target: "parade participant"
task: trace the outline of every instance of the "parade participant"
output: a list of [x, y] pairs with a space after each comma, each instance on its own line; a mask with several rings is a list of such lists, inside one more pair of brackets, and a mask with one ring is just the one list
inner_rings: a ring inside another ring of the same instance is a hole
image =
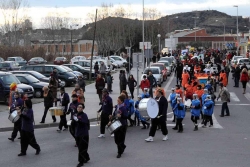
[[111, 72], [108, 72], [106, 77], [107, 83], [107, 89], [110, 94], [112, 91], [113, 75], [112, 77], [110, 73]]
[[181, 85], [182, 78], [183, 66], [181, 63], [177, 63], [177, 66], [175, 70], [176, 77], [177, 81], [176, 80], [177, 84], [177, 85]]
[[72, 96], [74, 94], [76, 94], [77, 90], [81, 89], [80, 88], [79, 84], [77, 83], [76, 82], [75, 87], [72, 92]]
[[61, 106], [63, 111], [63, 115], [60, 115], [60, 119], [59, 126], [57, 130], [57, 132], [61, 132], [62, 128], [63, 127], [64, 127], [63, 131], [67, 130], [68, 128], [66, 116], [66, 113], [68, 109], [68, 105], [70, 102], [70, 101], [68, 93], [65, 92], [65, 88], [63, 87], [61, 87], [60, 90], [60, 105]]
[[105, 87], [105, 83], [104, 79], [103, 79], [101, 74], [98, 74], [97, 77], [95, 85], [96, 90], [101, 104], [102, 101], [102, 91]]
[[224, 68], [225, 72], [227, 76], [227, 81], [229, 76], [230, 71], [230, 67], [227, 65], [225, 65]]
[[145, 98], [149, 98], [150, 96], [148, 92], [148, 88], [144, 88], [144, 90], [141, 96], [141, 99]]
[[119, 83], [120, 87], [120, 93], [124, 90], [126, 90], [127, 80], [125, 73], [125, 71], [124, 70], [120, 70], [120, 74], [119, 77], [120, 85]]
[[78, 80], [77, 82], [79, 86], [83, 91], [84, 92], [85, 92], [85, 88], [86, 84], [82, 76], [80, 76], [79, 75]]
[[[234, 84], [235, 82], [234, 87], [239, 87], [239, 83], [240, 79], [241, 71], [239, 64], [238, 63], [234, 71]], [[222, 82], [225, 88], [227, 85], [224, 84], [223, 79]]]
[[57, 94], [58, 82], [56, 78], [53, 73], [55, 73], [54, 71], [50, 76], [49, 84], [48, 88], [51, 90], [54, 100], [55, 104], [56, 107], [57, 105]]
[[209, 77], [206, 84], [204, 87], [204, 89], [207, 89], [209, 93], [209, 94], [213, 94], [213, 90], [212, 86], [210, 82], [210, 81]]
[[189, 82], [185, 84], [184, 88], [185, 92], [184, 92], [186, 100], [187, 99], [192, 99], [193, 89], [192, 82], [191, 81], [187, 81]]
[[[173, 100], [174, 100], [176, 96], [175, 89], [176, 88], [172, 88], [171, 91], [172, 91], [170, 95], [169, 96], [168, 101], [171, 105], [171, 107], [174, 114], [174, 109], [173, 111], [174, 105]], [[175, 115], [173, 114], [174, 115], [174, 119], [171, 121], [175, 122]]]
[[135, 114], [138, 119], [138, 122], [140, 120], [143, 126], [141, 129], [148, 129], [150, 125], [150, 123], [146, 122], [146, 119], [140, 115], [140, 113], [138, 109], [138, 104], [135, 104]]
[[[71, 122], [71, 124], [69, 128], [69, 130], [71, 134], [75, 140], [76, 142], [75, 133], [75, 128], [76, 124], [73, 118], [73, 116], [77, 114], [77, 107], [79, 103], [78, 102], [78, 98], [76, 94], [74, 94], [71, 96], [72, 100], [72, 101], [69, 106], [68, 110], [66, 114], [69, 115], [67, 114], [71, 114], [70, 118]], [[77, 147], [77, 144], [75, 144], [75, 147]]]
[[149, 88], [150, 87], [150, 83], [145, 74], [143, 77], [143, 79], [140, 84], [141, 85], [139, 85], [142, 91], [144, 92], [145, 88]]
[[[139, 114], [135, 114], [134, 123], [136, 126], [136, 120], [137, 122], [137, 126], [140, 126], [140, 121], [138, 115]], [[140, 100], [142, 99], [141, 95], [138, 95], [137, 100], [135, 103], [135, 106], [139, 106]]]
[[33, 125], [34, 121], [34, 117], [32, 108], [32, 104], [31, 100], [27, 99], [29, 100], [25, 100], [23, 104], [24, 106], [24, 108], [23, 109], [18, 111], [18, 113], [20, 116], [22, 121], [21, 130], [21, 153], [17, 155], [20, 156], [25, 156], [28, 146], [29, 145], [35, 149], [36, 151], [35, 155], [36, 154], [37, 155], [39, 154], [41, 150], [39, 145], [37, 144], [36, 139], [34, 133], [34, 127]]
[[152, 73], [152, 71], [149, 71], [149, 73], [147, 77], [147, 78], [149, 81], [150, 85], [149, 89], [149, 93], [150, 97], [154, 98], [153, 97], [153, 87], [156, 87], [157, 86], [157, 82], [155, 78]]
[[76, 94], [78, 98], [78, 102], [82, 104], [86, 103], [85, 102], [85, 99], [83, 90], [82, 89], [78, 89], [77, 91], [76, 89]]
[[84, 163], [87, 163], [90, 159], [88, 152], [89, 138], [90, 123], [88, 117], [86, 113], [84, 112], [83, 111], [85, 107], [84, 104], [78, 104], [77, 109], [77, 115], [74, 115], [73, 118], [76, 124], [75, 129], [75, 135], [77, 143], [78, 151], [78, 159], [79, 163], [76, 167], [80, 167], [84, 165]]
[[137, 83], [132, 74], [131, 74], [128, 79], [128, 85], [131, 95], [132, 99], [134, 99], [134, 89], [137, 85]]
[[165, 141], [168, 140], [168, 132], [166, 122], [166, 117], [168, 105], [167, 99], [163, 96], [163, 92], [162, 89], [158, 89], [156, 98], [159, 106], [159, 112], [157, 117], [152, 119], [151, 120], [151, 125], [152, 125], [150, 129], [149, 136], [145, 141], [150, 142], [152, 142], [155, 135], [156, 129], [157, 131], [157, 126], [160, 125], [163, 136], [163, 139], [161, 140]]
[[246, 68], [245, 67], [242, 71], [240, 79], [241, 83], [242, 81], [243, 90], [243, 94], [245, 94], [246, 89], [246, 85], [249, 80], [249, 78], [248, 73]]
[[217, 99], [217, 102], [219, 98], [221, 98], [222, 104], [221, 113], [220, 117], [224, 117], [224, 109], [225, 111], [226, 109], [226, 114], [225, 116], [230, 116], [229, 108], [228, 107], [227, 103], [230, 102], [230, 94], [227, 89], [227, 88], [223, 86], [223, 83], [221, 83], [219, 84], [221, 91], [220, 89], [219, 95]]
[[205, 102], [203, 106], [204, 112], [204, 125], [201, 127], [206, 128], [207, 123], [209, 120], [210, 124], [209, 127], [212, 127], [213, 125], [213, 121], [212, 116], [214, 107], [214, 103], [211, 99], [211, 96], [209, 95], [208, 94], [205, 100]]
[[208, 92], [208, 89], [204, 89], [204, 93], [202, 94], [201, 101], [202, 106], [203, 105], [207, 96], [208, 94], [209, 96]]
[[[14, 100], [13, 100], [11, 105], [10, 108], [10, 113], [11, 113], [16, 110], [20, 110], [23, 106], [23, 101], [20, 97], [19, 93], [18, 92], [14, 92]], [[13, 142], [14, 140], [17, 136], [18, 130], [21, 135], [21, 131], [22, 119], [18, 119], [14, 124], [14, 126], [11, 137], [9, 138], [8, 139]]]
[[111, 124], [112, 120], [117, 119], [121, 122], [122, 126], [116, 131], [114, 133], [114, 139], [117, 146], [118, 152], [117, 158], [120, 158], [122, 154], [123, 154], [126, 147], [125, 142], [126, 133], [127, 129], [127, 123], [128, 113], [124, 103], [125, 97], [121, 95], [120, 95], [117, 100], [116, 110], [113, 112], [113, 116], [110, 116], [110, 121], [108, 125], [109, 127]]
[[188, 81], [190, 77], [188, 73], [187, 74], [187, 70], [184, 70], [183, 74], [182, 75], [182, 87], [184, 87], [187, 82], [188, 84]]
[[183, 103], [182, 102], [182, 98], [177, 98], [177, 103], [174, 108], [174, 110], [178, 111], [176, 113], [176, 126], [172, 129], [174, 130], [178, 130], [178, 133], [182, 133], [183, 131], [183, 127], [182, 122], [185, 116], [185, 108]]
[[200, 99], [199, 101], [198, 96], [197, 94], [193, 94], [193, 98], [191, 106], [191, 119], [194, 124], [194, 131], [197, 131], [198, 129], [198, 120], [200, 116], [200, 112], [201, 108]]
[[156, 96], [157, 92], [158, 89], [162, 89], [163, 91], [163, 96], [167, 97], [166, 96], [165, 90], [161, 88], [160, 84], [157, 84], [157, 86], [154, 92], [154, 98]]
[[183, 91], [181, 90], [179, 85], [176, 85], [175, 93], [180, 95], [181, 98], [183, 98]]
[[[201, 89], [201, 85], [198, 85], [197, 87], [197, 91], [196, 89], [195, 94], [199, 95], [198, 96], [198, 98], [201, 102], [202, 99], [201, 98], [204, 93], [204, 91], [205, 90]], [[203, 116], [202, 110], [200, 110], [201, 118], [204, 119], [204, 114]]]
[[[40, 123], [45, 123], [46, 116], [49, 109], [49, 108], [53, 107], [54, 96], [53, 95], [52, 91], [48, 89], [49, 88], [45, 86], [44, 88], [43, 86], [43, 90], [44, 104], [44, 113], [42, 119]], [[54, 116], [52, 116], [53, 122], [56, 122], [56, 117]]]
[[128, 119], [130, 122], [130, 126], [131, 128], [134, 124], [135, 126], [134, 120], [131, 119], [131, 117], [134, 113], [134, 102], [132, 98], [131, 99], [131, 94], [128, 94], [129, 106], [129, 111], [128, 109], [129, 112]]
[[220, 82], [222, 82], [224, 86], [225, 87], [226, 87], [228, 83], [227, 78], [227, 76], [224, 70], [221, 70], [220, 77]]
[[103, 90], [103, 95], [102, 104], [101, 108], [97, 111], [98, 113], [102, 111], [101, 115], [100, 119], [101, 117], [100, 132], [100, 136], [99, 134], [98, 138], [104, 138], [105, 136], [105, 128], [106, 126], [109, 122], [109, 116], [112, 115], [113, 107], [113, 103], [112, 99], [109, 95], [108, 91], [105, 87]]

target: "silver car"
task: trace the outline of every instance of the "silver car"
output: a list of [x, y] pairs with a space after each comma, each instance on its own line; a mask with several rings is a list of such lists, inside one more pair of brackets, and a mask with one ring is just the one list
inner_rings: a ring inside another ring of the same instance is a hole
[[148, 75], [149, 71], [151, 71], [157, 82], [157, 84], [159, 84], [163, 83], [163, 75], [159, 67], [151, 67], [149, 68], [150, 67], [146, 68], [145, 69], [141, 77], [141, 80], [143, 80], [143, 76]]
[[163, 63], [166, 67], [167, 71], [167, 75], [170, 76], [172, 72], [171, 71], [170, 63], [169, 62], [164, 60], [165, 61], [158, 61], [158, 63]]

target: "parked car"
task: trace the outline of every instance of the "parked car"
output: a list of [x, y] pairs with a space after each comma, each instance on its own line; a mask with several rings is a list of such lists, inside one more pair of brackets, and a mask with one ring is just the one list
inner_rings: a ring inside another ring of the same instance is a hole
[[71, 64], [74, 64], [74, 62], [84, 60], [86, 60], [86, 57], [84, 56], [77, 56], [73, 57], [70, 61]]
[[34, 57], [30, 59], [27, 63], [29, 65], [34, 65], [41, 64], [45, 64], [48, 62], [41, 57]]
[[[74, 71], [77, 71], [82, 73], [83, 77], [84, 80], [89, 79], [89, 70], [84, 69], [83, 67], [77, 64], [65, 64], [62, 66], [64, 66], [68, 67]], [[96, 71], [92, 70], [92, 77], [94, 77], [95, 73], [95, 72]]]
[[[93, 60], [97, 59], [101, 59], [102, 56], [93, 56]], [[91, 56], [90, 55], [87, 59], [87, 60], [91, 60]]]
[[110, 59], [111, 65], [112, 65], [112, 69], [110, 70], [115, 70], [116, 67], [117, 69], [119, 65], [116, 63], [117, 62], [112, 59]]
[[0, 70], [3, 71], [8, 71], [19, 70], [20, 68], [18, 65], [18, 63], [11, 61], [7, 61], [3, 62], [0, 62]]
[[56, 68], [58, 73], [58, 77], [61, 81], [65, 83], [65, 86], [69, 86], [76, 83], [77, 79], [75, 75], [71, 72], [68, 72], [67, 70], [60, 66], [56, 65], [51, 65], [45, 64], [47, 65], [37, 65], [25, 66], [21, 67], [20, 71], [21, 70], [32, 71], [36, 71], [46, 76], [46, 77], [50, 77], [51, 72], [52, 74], [53, 68]]
[[240, 66], [241, 69], [241, 66], [245, 63], [248, 69], [250, 69], [250, 63], [249, 58], [240, 58], [237, 60], [237, 64], [241, 65]]
[[[80, 61], [75, 62], [72, 64], [76, 64], [79, 65], [85, 69], [86, 70], [90, 70], [90, 65], [91, 61], [89, 60], [82, 60]], [[92, 68], [94, 68], [94, 65], [92, 65]]]
[[124, 59], [120, 56], [117, 56], [113, 55], [109, 57], [112, 58], [116, 61], [122, 61], [123, 62], [123, 66], [125, 66], [125, 65], [127, 62], [128, 61]]
[[158, 61], [158, 63], [164, 63], [165, 66], [167, 70], [167, 75], [170, 76], [172, 72], [171, 69], [171, 68], [168, 61]]
[[17, 90], [21, 95], [22, 98], [24, 94], [28, 94], [29, 99], [30, 98], [33, 98], [34, 91], [33, 87], [25, 84], [21, 84], [21, 83], [16, 77], [16, 76], [8, 72], [0, 72], [0, 101], [6, 103], [8, 106], [9, 104], [10, 86], [12, 83], [16, 83], [17, 85]]
[[234, 56], [231, 60], [230, 65], [231, 63], [231, 67], [234, 67], [234, 65], [237, 61], [237, 60], [245, 57], [242, 56]]
[[54, 64], [57, 65], [68, 64], [69, 62], [66, 57], [56, 57], [54, 61]]
[[[36, 71], [22, 71], [18, 70], [20, 71], [11, 71], [12, 74], [27, 74], [31, 75], [40, 81], [43, 82], [49, 83], [50, 77], [47, 77], [40, 73]], [[64, 82], [59, 79], [59, 87], [65, 87], [65, 82]]]
[[147, 76], [149, 72], [150, 71], [151, 71], [157, 82], [157, 84], [161, 84], [163, 81], [163, 77], [162, 73], [160, 69], [160, 67], [149, 67], [145, 68], [145, 69], [141, 77], [141, 80], [143, 80], [143, 76], [146, 75]]
[[6, 61], [12, 61], [17, 62], [19, 66], [23, 66], [27, 64], [27, 61], [21, 57], [8, 57]]
[[172, 56], [168, 57], [161, 57], [159, 61], [164, 61], [164, 60], [169, 62], [171, 64], [169, 64], [171, 68], [171, 73], [174, 69], [175, 63], [175, 58]]
[[75, 71], [74, 71], [68, 67], [63, 65], [60, 66], [62, 67], [68, 71], [69, 72], [73, 72], [77, 78], [77, 79], [81, 76], [83, 76], [81, 72]]
[[4, 62], [4, 59], [0, 57], [0, 62]]
[[33, 87], [34, 91], [34, 96], [38, 98], [44, 97], [43, 96], [43, 88], [44, 86], [48, 86], [49, 84], [50, 83], [42, 82], [40, 81], [31, 75], [27, 74], [14, 74], [21, 83], [29, 85]]
[[118, 60], [113, 59], [115, 58], [110, 57], [110, 61], [113, 61], [113, 63], [117, 64], [117, 68], [123, 67], [124, 65], [124, 61]]
[[150, 68], [151, 67], [160, 67], [160, 69], [163, 75], [163, 81], [166, 81], [167, 79], [168, 74], [167, 76], [167, 70], [164, 64], [165, 63], [158, 63], [160, 62], [151, 64]]

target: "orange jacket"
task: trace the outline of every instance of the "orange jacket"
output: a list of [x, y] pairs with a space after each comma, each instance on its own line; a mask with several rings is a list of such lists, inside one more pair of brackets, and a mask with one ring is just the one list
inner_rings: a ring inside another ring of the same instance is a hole
[[222, 79], [223, 86], [225, 86], [226, 87], [228, 83], [227, 78], [227, 77], [226, 73], [220, 73], [220, 79]]
[[197, 94], [199, 99], [201, 99], [202, 95], [204, 94], [204, 90], [202, 88], [201, 90], [197, 90], [196, 89], [195, 94]]
[[[156, 93], [159, 88], [157, 87], [154, 91], [154, 96], [156, 96]], [[161, 88], [163, 91], [163, 96], [166, 97], [166, 95], [165, 90]]]
[[193, 94], [193, 89], [192, 85], [191, 85], [187, 83], [186, 85], [185, 83], [185, 87], [186, 91], [185, 89], [185, 96], [188, 92], [192, 92]]
[[180, 97], [183, 98], [183, 91], [180, 89], [176, 89], [175, 92], [176, 94], [180, 94]]
[[184, 85], [188, 83], [189, 78], [189, 74], [187, 73], [183, 73], [182, 76], [182, 87], [186, 86]]

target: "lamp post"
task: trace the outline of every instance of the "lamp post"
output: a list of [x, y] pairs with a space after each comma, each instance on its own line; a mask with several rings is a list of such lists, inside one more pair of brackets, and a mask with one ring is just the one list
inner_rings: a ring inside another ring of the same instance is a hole
[[70, 25], [70, 29], [71, 43], [71, 48], [70, 46], [71, 50], [71, 59], [73, 56], [73, 52], [72, 54], [73, 50], [73, 46], [72, 42], [73, 44], [72, 37], [72, 27], [74, 26], [78, 27], [78, 24], [73, 24], [75, 25]]
[[223, 24], [224, 28], [224, 48], [225, 46], [225, 23], [221, 21], [217, 20], [215, 21], [218, 22], [219, 22]]
[[[195, 21], [195, 29], [196, 27], [196, 19], [199, 19], [199, 17], [192, 17]], [[195, 31], [195, 43], [196, 41], [196, 29]]]
[[142, 4], [143, 2], [143, 12], [142, 16], [143, 14], [142, 27], [142, 31], [143, 45], [142, 54], [143, 62], [142, 60], [143, 64], [143, 71], [145, 68], [145, 54], [144, 53], [145, 49], [144, 51], [145, 47], [145, 41], [144, 34], [145, 36], [144, 27], [144, 0], [143, 0]]
[[178, 19], [178, 16], [177, 16], [173, 18], [168, 18], [168, 35], [170, 32], [170, 20], [173, 19]]
[[238, 43], [237, 50], [237, 55], [238, 57], [239, 45], [239, 41], [238, 36], [239, 32], [238, 25], [238, 5], [236, 5], [232, 6], [237, 8], [237, 45]]
[[158, 39], [158, 49], [159, 55], [161, 50], [160, 43], [161, 34], [159, 34], [157, 35]]

